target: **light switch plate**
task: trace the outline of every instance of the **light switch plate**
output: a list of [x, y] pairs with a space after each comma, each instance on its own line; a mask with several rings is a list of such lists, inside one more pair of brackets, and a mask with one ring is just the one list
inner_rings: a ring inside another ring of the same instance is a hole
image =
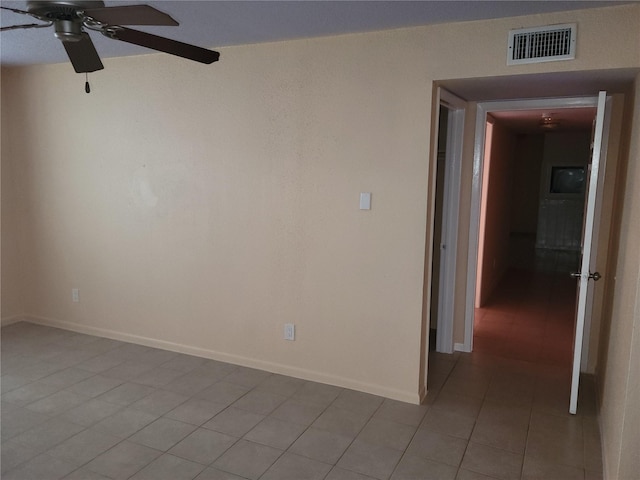
[[360, 209], [363, 210], [370, 210], [371, 208], [371, 193], [369, 192], [362, 192], [360, 195]]
[[296, 325], [288, 323], [290, 324], [285, 324], [284, 329], [284, 339], [292, 341], [295, 340], [295, 326]]

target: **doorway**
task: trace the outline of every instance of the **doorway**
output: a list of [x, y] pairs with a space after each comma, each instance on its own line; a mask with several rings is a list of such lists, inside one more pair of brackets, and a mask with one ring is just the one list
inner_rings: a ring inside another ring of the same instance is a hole
[[[474, 171], [472, 205], [479, 205], [483, 199], [482, 192], [484, 187], [482, 171], [485, 165], [489, 171], [491, 166], [484, 164], [485, 156], [485, 136], [491, 112], [559, 108], [579, 108], [597, 106], [596, 115], [593, 121], [593, 143], [588, 168], [584, 168], [585, 209], [581, 240], [580, 271], [570, 273], [578, 281], [578, 290], [574, 328], [573, 352], [571, 366], [570, 413], [576, 414], [579, 381], [580, 373], [588, 356], [594, 288], [594, 282], [602, 278], [599, 273], [590, 269], [595, 266], [598, 259], [598, 241], [604, 184], [604, 177], [611, 113], [612, 100], [605, 91], [600, 91], [598, 97], [591, 97], [568, 99], [550, 99], [491, 102], [478, 105], [476, 129], [476, 146], [474, 158]], [[481, 274], [478, 268], [480, 237], [486, 242], [487, 236], [479, 237], [484, 209], [478, 208], [471, 208], [470, 240], [466, 303], [467, 315], [465, 319], [465, 340], [472, 349], [475, 312], [476, 288], [479, 282], [477, 276]], [[559, 173], [576, 167], [570, 165], [551, 168], [546, 185], [541, 191], [550, 188], [550, 192], [563, 194], [576, 193], [570, 190], [562, 189], [558, 192], [554, 190], [558, 184]], [[488, 191], [491, 195], [492, 190], [489, 185]], [[550, 120], [543, 117], [542, 122]]]
[[492, 112], [487, 115], [479, 224], [476, 287], [473, 326], [474, 351], [495, 356], [570, 369], [573, 351], [573, 329], [575, 317], [576, 281], [568, 275], [579, 270], [586, 178], [590, 156], [591, 132], [596, 110], [593, 106], [580, 108], [550, 108]]
[[[536, 111], [540, 114], [547, 110], [561, 110], [572, 111], [578, 114], [582, 109], [598, 107], [598, 97], [577, 97], [575, 98], [556, 98], [520, 100], [495, 101], [480, 103], [477, 106], [475, 144], [474, 149], [474, 175], [472, 180], [469, 242], [469, 252], [467, 266], [467, 283], [465, 305], [465, 314], [464, 351], [473, 351], [473, 336], [476, 300], [476, 286], [478, 271], [478, 263], [481, 215], [480, 205], [482, 200], [482, 195], [485, 148], [485, 139], [488, 121], [491, 117], [500, 116], [502, 112], [514, 112], [503, 116], [517, 116], [526, 111]], [[551, 170], [549, 168], [540, 175], [544, 182], [550, 181]], [[585, 325], [585, 339], [589, 338], [589, 320]], [[490, 255], [488, 260], [493, 265], [493, 259]], [[589, 346], [585, 343], [585, 354]], [[610, 109], [609, 102], [606, 109]], [[589, 123], [593, 119], [590, 115]], [[538, 123], [542, 117], [537, 118]], [[501, 267], [496, 265], [496, 270]]]
[[[440, 110], [440, 92], [445, 92], [444, 88], [460, 97], [466, 110], [472, 112], [455, 144], [464, 152], [458, 178], [462, 180], [457, 199], [459, 207], [452, 212], [460, 221], [457, 251], [458, 278], [449, 303], [454, 311], [455, 325], [448, 324], [453, 331], [451, 343], [453, 352], [471, 352], [473, 348], [473, 330], [479, 212], [475, 211], [480, 201], [480, 189], [482, 148], [486, 124], [479, 122], [478, 118], [486, 118], [487, 112], [511, 111], [554, 108], [568, 109], [598, 106], [599, 102], [594, 96], [594, 85], [602, 85], [620, 93], [627, 81], [623, 78], [612, 80], [586, 75], [582, 72], [574, 74], [527, 75], [514, 77], [494, 77], [482, 80], [474, 79], [446, 80], [439, 83], [434, 100], [437, 106], [434, 113]], [[609, 260], [607, 249], [611, 236], [613, 204], [617, 169], [618, 144], [614, 141], [609, 145], [610, 153], [602, 152], [603, 158], [608, 158], [607, 177], [602, 206], [603, 221], [593, 249], [599, 264], [598, 268], [603, 274], [604, 282], [599, 283], [592, 298], [595, 327], [597, 331], [604, 304], [604, 294], [609, 280], [606, 272]], [[591, 355], [583, 355], [582, 371], [594, 373], [599, 344], [597, 335], [590, 335], [590, 318], [586, 317], [582, 348], [587, 352], [591, 349]], [[624, 93], [607, 97], [607, 117], [612, 117], [612, 138], [617, 139], [621, 134]], [[439, 240], [430, 234], [425, 272], [425, 285], [429, 287], [424, 296], [424, 318], [429, 316], [431, 296], [431, 282], [438, 281], [436, 275], [432, 276], [431, 253]], [[435, 198], [435, 160], [438, 146], [433, 142], [430, 194]], [[429, 319], [425, 322], [422, 363], [426, 367]], [[423, 388], [433, 380], [425, 368], [420, 371], [424, 378]], [[512, 100], [514, 93], [522, 94], [527, 100]], [[440, 325], [441, 317], [430, 321]], [[542, 92], [555, 97], [541, 97]], [[430, 218], [434, 218], [432, 202]], [[431, 357], [429, 357], [429, 370], [431, 370]], [[608, 132], [603, 136], [608, 139]]]
[[434, 221], [434, 242], [431, 267], [431, 278], [435, 280], [431, 283], [431, 293], [430, 316], [432, 320], [430, 324], [428, 349], [430, 353], [437, 350], [438, 324], [440, 303], [440, 275], [443, 257], [442, 243], [444, 203], [445, 179], [446, 153], [447, 149], [448, 117], [449, 109], [441, 103], [439, 111], [438, 134], [436, 164], [435, 198]]
[[429, 259], [425, 268], [430, 268], [431, 280], [431, 289], [428, 296], [430, 326], [425, 344], [429, 350], [441, 353], [454, 353], [453, 332], [458, 239], [458, 215], [460, 198], [461, 178], [462, 150], [465, 117], [467, 106], [467, 102], [439, 87], [437, 93], [439, 107], [437, 121], [437, 142], [435, 146], [433, 168], [435, 173], [431, 187], [433, 192], [433, 240]]

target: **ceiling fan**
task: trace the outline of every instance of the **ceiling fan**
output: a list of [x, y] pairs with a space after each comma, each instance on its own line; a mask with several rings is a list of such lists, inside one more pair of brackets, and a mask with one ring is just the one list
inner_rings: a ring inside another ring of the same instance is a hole
[[93, 72], [104, 68], [99, 56], [89, 35], [85, 30], [96, 31], [111, 39], [118, 40], [178, 56], [205, 64], [211, 64], [219, 59], [219, 53], [214, 51], [144, 32], [127, 28], [121, 25], [175, 26], [180, 25], [171, 16], [148, 5], [132, 5], [108, 7], [100, 0], [29, 0], [27, 4], [27, 11], [1, 6], [2, 9], [30, 16], [43, 22], [0, 27], [0, 31], [19, 29], [44, 28], [53, 26], [55, 30], [54, 34], [62, 43], [76, 72], [81, 73]]

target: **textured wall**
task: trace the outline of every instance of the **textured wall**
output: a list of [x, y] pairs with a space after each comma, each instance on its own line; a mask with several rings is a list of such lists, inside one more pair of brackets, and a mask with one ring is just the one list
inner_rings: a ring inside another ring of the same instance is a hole
[[598, 367], [598, 377], [601, 399], [601, 422], [605, 468], [605, 478], [616, 479], [635, 479], [640, 469], [640, 458], [637, 451], [640, 440], [640, 385], [639, 379], [640, 351], [638, 341], [640, 326], [640, 251], [637, 246], [640, 235], [640, 139], [640, 74], [635, 82], [635, 101], [630, 104], [629, 128], [634, 132], [630, 137], [629, 150], [629, 163], [622, 179], [624, 195], [620, 203], [622, 213], [617, 246], [617, 262], [613, 273], [615, 281], [609, 314], [603, 323], [602, 330], [603, 344]]
[[485, 152], [482, 201], [478, 253], [478, 279], [476, 289], [476, 307], [482, 307], [489, 299], [508, 267], [509, 261], [508, 255], [511, 226], [511, 217], [510, 212], [512, 192], [515, 139], [514, 133], [498, 123], [487, 127], [487, 145]]
[[[424, 86], [425, 67], [404, 44], [411, 36], [390, 33], [222, 49], [222, 61], [209, 67], [161, 55], [105, 60], [106, 69], [91, 76], [92, 94], [83, 93], [84, 77], [75, 75], [68, 64], [18, 69], [5, 76], [3, 88], [21, 99], [3, 106], [12, 151], [7, 154], [7, 165], [26, 164], [22, 190], [25, 225], [22, 262], [27, 278], [24, 312], [34, 317], [109, 334], [120, 333], [196, 349], [198, 353], [416, 401], [420, 350], [420, 334], [427, 170], [427, 101], [419, 98]], [[360, 191], [373, 192], [373, 210], [361, 211], [358, 207]], [[283, 341], [283, 324], [296, 323], [297, 341]], [[71, 303], [71, 288], [80, 288], [80, 303]], [[379, 54], [387, 50], [385, 66], [380, 69]]]

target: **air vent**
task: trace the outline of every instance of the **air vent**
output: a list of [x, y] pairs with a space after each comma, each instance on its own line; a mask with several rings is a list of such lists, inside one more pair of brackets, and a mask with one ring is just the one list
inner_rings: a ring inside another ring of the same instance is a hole
[[558, 25], [513, 30], [509, 31], [509, 41], [507, 63], [509, 65], [544, 62], [575, 59], [576, 34], [577, 24]]

